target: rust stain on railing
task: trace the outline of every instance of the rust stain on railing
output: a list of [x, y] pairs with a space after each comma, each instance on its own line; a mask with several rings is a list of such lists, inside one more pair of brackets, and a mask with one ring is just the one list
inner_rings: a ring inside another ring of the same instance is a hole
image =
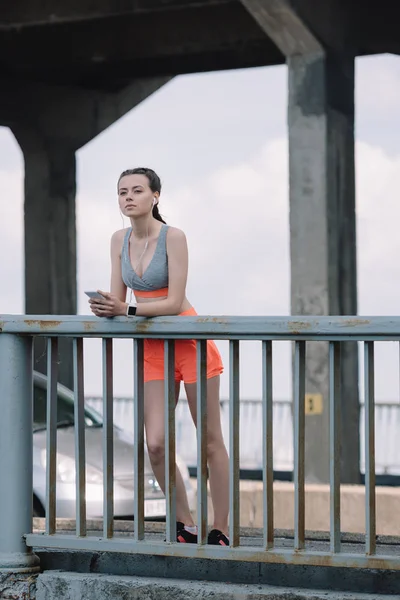
[[151, 330], [153, 324], [152, 319], [145, 319], [138, 321], [136, 324], [136, 330], [137, 332], [144, 333], [150, 330]]
[[302, 321], [289, 321], [288, 326], [288, 327], [293, 335], [297, 335], [301, 333], [303, 331], [308, 330], [312, 328], [312, 324]]
[[33, 327], [38, 326], [40, 329], [45, 330], [55, 328], [61, 325], [62, 321], [52, 320], [35, 320], [25, 319], [24, 321], [28, 327]]
[[370, 320], [364, 319], [360, 319], [355, 318], [351, 319], [348, 319], [344, 321], [344, 325], [350, 327], [354, 327], [359, 326], [366, 325], [370, 324]]
[[197, 323], [216, 323], [225, 325], [227, 324], [227, 320], [226, 319], [222, 319], [218, 317], [199, 317], [195, 319]]

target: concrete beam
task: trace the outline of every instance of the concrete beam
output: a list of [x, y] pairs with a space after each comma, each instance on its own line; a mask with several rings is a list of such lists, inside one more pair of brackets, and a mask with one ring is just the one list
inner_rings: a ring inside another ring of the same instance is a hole
[[[158, 78], [142, 78], [134, 81], [120, 92], [116, 93], [105, 93], [64, 86], [50, 86], [18, 80], [8, 82], [3, 88], [7, 91], [0, 96], [0, 123], [13, 129], [22, 125], [40, 132], [50, 143], [59, 144], [66, 137], [69, 147], [77, 150], [110, 126], [134, 107], [158, 90], [172, 79], [171, 77], [160, 77]], [[29, 105], [26, 101], [29, 96]]]
[[[31, 80], [63, 85], [67, 82], [74, 86], [102, 89], [118, 89], [134, 77], [166, 74], [171, 75], [190, 71], [219, 69], [222, 60], [225, 68], [232, 68], [284, 62], [282, 55], [276, 47], [239, 3], [233, 5], [207, 6], [197, 10], [191, 9], [164, 14], [160, 12], [100, 21], [92, 24], [80, 23], [66, 27], [42, 29], [41, 43], [37, 44], [38, 31], [29, 29], [0, 36], [0, 54], [4, 55], [4, 72], [14, 72], [23, 78], [28, 71]], [[126, 40], [132, 38], [132, 31], [135, 32], [135, 43], [127, 45]], [[227, 22], [229, 26], [221, 30], [221, 23]], [[72, 35], [75, 44], [69, 44]], [[24, 54], [23, 65], [20, 59]]]
[[295, 11], [293, 4], [290, 0], [240, 0], [241, 3], [248, 11], [260, 26], [263, 31], [269, 36], [280, 50], [286, 57], [290, 57], [300, 54], [322, 54], [324, 51], [321, 44]]
[[0, 17], [0, 30], [15, 29], [45, 25], [50, 25], [108, 18], [114, 16], [133, 14], [141, 14], [151, 12], [176, 10], [228, 3], [232, 0], [120, 0], [116, 2], [109, 0], [68, 0], [68, 2], [45, 0], [39, 2], [31, 0], [9, 3], [8, 7], [2, 9], [3, 13]]

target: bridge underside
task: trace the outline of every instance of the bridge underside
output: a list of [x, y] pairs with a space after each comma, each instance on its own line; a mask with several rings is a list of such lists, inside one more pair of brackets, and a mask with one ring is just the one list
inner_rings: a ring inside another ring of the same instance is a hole
[[[1, 77], [105, 91], [121, 90], [136, 78], [173, 76], [177, 74], [273, 65], [285, 63], [285, 57], [266, 34], [239, 0], [144, 0], [112, 2], [108, 0], [57, 1], [21, 0], [0, 8], [0, 37]], [[355, 56], [388, 52], [400, 54], [400, 39], [397, 25], [400, 18], [400, 4], [390, 0], [386, 0], [366, 6], [363, 0], [348, 2], [344, 0], [293, 0], [290, 4], [316, 38], [330, 51], [346, 50]]]

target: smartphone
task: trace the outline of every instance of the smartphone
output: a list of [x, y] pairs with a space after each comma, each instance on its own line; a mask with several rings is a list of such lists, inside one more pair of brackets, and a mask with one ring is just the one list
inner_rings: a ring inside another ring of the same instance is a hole
[[84, 292], [89, 298], [96, 299], [104, 299], [104, 297], [96, 291], [86, 291]]

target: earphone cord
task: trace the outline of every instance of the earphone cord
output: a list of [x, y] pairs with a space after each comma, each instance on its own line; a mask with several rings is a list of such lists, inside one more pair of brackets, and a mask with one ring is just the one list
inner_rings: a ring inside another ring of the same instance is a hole
[[[145, 253], [148, 247], [149, 239], [149, 223], [150, 217], [153, 213], [150, 213], [147, 224], [147, 237], [144, 248], [142, 252], [134, 269], [135, 273], [140, 264]], [[132, 297], [133, 291], [131, 288], [130, 293], [130, 298], [129, 302], [132, 302]], [[156, 202], [153, 202], [153, 207], [155, 203]], [[130, 241], [130, 235], [129, 237], [129, 243]], [[129, 251], [129, 246], [128, 249]]]
[[[138, 266], [139, 266], [146, 251], [148, 246], [149, 236], [149, 229], [147, 229], [147, 237], [143, 252], [142, 252], [136, 265], [134, 269], [135, 273], [136, 271]], [[132, 297], [133, 291], [131, 288], [130, 293], [130, 298], [129, 302], [131, 302], [132, 301]]]

